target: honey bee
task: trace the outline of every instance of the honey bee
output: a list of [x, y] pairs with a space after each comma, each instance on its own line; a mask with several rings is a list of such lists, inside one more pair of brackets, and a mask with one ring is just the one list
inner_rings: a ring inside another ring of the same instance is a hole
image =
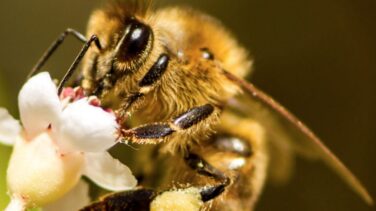
[[[83, 58], [81, 84], [88, 94], [98, 96], [105, 106], [115, 110], [122, 126], [119, 130], [120, 142], [144, 145], [152, 143], [153, 147], [137, 152], [134, 161], [139, 166], [144, 177], [143, 185], [150, 185], [162, 194], [171, 189], [187, 190], [191, 187], [197, 188], [203, 203], [200, 209], [211, 210], [253, 210], [262, 190], [268, 174], [282, 181], [288, 177], [288, 163], [292, 153], [296, 153], [312, 158], [320, 159], [333, 168], [367, 203], [372, 204], [372, 199], [359, 181], [321, 141], [312, 131], [286, 109], [252, 84], [243, 80], [251, 72], [252, 61], [245, 50], [219, 21], [210, 16], [190, 8], [174, 7], [152, 10], [148, 3], [143, 1], [127, 1], [114, 3], [93, 12], [88, 24], [87, 38], [74, 30], [68, 29], [47, 51], [32, 71], [37, 72], [69, 33], [86, 43], [59, 86], [59, 91]], [[157, 195], [154, 191], [140, 190], [110, 196], [126, 202], [132, 201], [142, 208], [136, 195], [145, 193], [145, 203], [150, 203]], [[100, 204], [109, 203], [105, 198]]]

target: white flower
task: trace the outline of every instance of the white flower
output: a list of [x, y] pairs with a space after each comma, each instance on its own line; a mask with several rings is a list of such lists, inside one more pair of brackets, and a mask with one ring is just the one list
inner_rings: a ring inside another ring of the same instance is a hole
[[0, 108], [0, 142], [6, 145], [13, 145], [14, 141], [14, 137], [16, 137], [21, 131], [21, 127], [18, 121], [13, 118], [8, 112], [6, 109], [2, 108]]
[[78, 150], [86, 152], [97, 152], [104, 151], [115, 144], [115, 136], [117, 124], [114, 115], [104, 111], [101, 108], [89, 105], [87, 99], [82, 99], [67, 106], [62, 113], [60, 119], [55, 126], [57, 138], [59, 140], [66, 140], [59, 142], [60, 146], [67, 150]]
[[[83, 174], [103, 188], [114, 191], [127, 190], [135, 187], [138, 183], [129, 169], [111, 156], [106, 150], [116, 144], [116, 130], [118, 126], [114, 114], [105, 111], [101, 108], [90, 104], [88, 98], [83, 98], [68, 104], [62, 103], [57, 94], [57, 88], [46, 71], [34, 76], [24, 85], [19, 94], [19, 109], [23, 129], [15, 119], [4, 109], [0, 107], [0, 142], [9, 145], [14, 144], [14, 149], [11, 157], [7, 174], [8, 187], [13, 201], [8, 208], [19, 207], [20, 203], [25, 207], [43, 206], [52, 202], [60, 203], [65, 199], [76, 199], [76, 202], [81, 201], [83, 191], [75, 190], [83, 185], [78, 181]], [[76, 193], [80, 193], [81, 197], [69, 196]], [[78, 188], [77, 184], [81, 184]]]

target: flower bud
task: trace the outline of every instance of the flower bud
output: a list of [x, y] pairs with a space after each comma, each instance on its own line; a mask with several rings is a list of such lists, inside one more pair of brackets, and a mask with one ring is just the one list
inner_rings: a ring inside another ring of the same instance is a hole
[[48, 133], [44, 132], [37, 136], [31, 140], [26, 140], [22, 137], [18, 137], [10, 160], [7, 172], [7, 182], [11, 197], [18, 197], [23, 199], [26, 207], [42, 206], [59, 198], [65, 194], [76, 185], [81, 175], [84, 162], [84, 156], [78, 152], [66, 154], [61, 154]]

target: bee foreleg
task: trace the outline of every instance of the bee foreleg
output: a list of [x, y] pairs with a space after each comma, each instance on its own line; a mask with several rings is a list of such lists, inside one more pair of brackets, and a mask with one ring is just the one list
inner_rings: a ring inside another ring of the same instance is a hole
[[210, 104], [206, 104], [206, 105], [195, 107], [172, 119], [171, 121], [162, 123], [152, 123], [144, 125], [139, 127], [126, 130], [121, 130], [120, 135], [125, 138], [129, 138], [132, 141], [138, 143], [152, 143], [154, 144], [163, 141], [163, 138], [172, 134], [178, 131], [182, 131], [186, 130], [202, 121], [211, 115], [214, 111], [214, 107]]
[[138, 82], [139, 88], [138, 92], [133, 93], [130, 95], [128, 97], [125, 104], [122, 107], [124, 111], [127, 111], [133, 104], [139, 100], [146, 94], [152, 90], [153, 88], [158, 82], [166, 70], [168, 66], [170, 58], [166, 53], [162, 53], [157, 60], [144, 76], [144, 77]]
[[[68, 28], [62, 33], [60, 35], [50, 46], [44, 53], [42, 56], [34, 66], [28, 75], [27, 79], [28, 78], [29, 78], [43, 67], [43, 66], [50, 57], [57, 49], [63, 42], [67, 36], [68, 35], [72, 35], [76, 38], [83, 43], [87, 42], [87, 40], [84, 35], [74, 29]], [[100, 49], [101, 49], [101, 47], [99, 42], [96, 42], [97, 47]]]
[[166, 70], [168, 66], [170, 58], [166, 53], [162, 53], [157, 60], [144, 76], [140, 82], [139, 83], [140, 88], [145, 87], [151, 86], [157, 82], [161, 77]]

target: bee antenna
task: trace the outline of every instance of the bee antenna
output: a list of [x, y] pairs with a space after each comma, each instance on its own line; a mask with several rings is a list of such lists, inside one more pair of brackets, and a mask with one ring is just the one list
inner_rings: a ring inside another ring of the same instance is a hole
[[64, 85], [69, 79], [72, 75], [93, 41], [96, 45], [99, 50], [103, 49], [102, 48], [100, 42], [96, 35], [92, 35], [90, 39], [86, 40], [85, 36], [73, 29], [69, 28], [62, 33], [60, 35], [50, 46], [44, 53], [29, 73], [27, 77], [27, 79], [28, 79], [37, 72], [44, 66], [47, 61], [63, 42], [68, 35], [72, 35], [80, 41], [86, 44], [84, 46], [81, 50], [79, 54], [75, 59], [73, 63], [68, 70], [61, 81], [58, 87], [58, 94], [60, 94]]
[[77, 31], [73, 29], [69, 28], [67, 28], [64, 32], [59, 35], [59, 36], [50, 46], [43, 54], [42, 56], [34, 66], [27, 76], [27, 80], [29, 78], [37, 72], [44, 66], [47, 61], [58, 48], [63, 43], [65, 39], [68, 35], [72, 35], [76, 38], [83, 43], [87, 42], [87, 41], [84, 35]]
[[83, 47], [66, 73], [60, 82], [58, 86], [58, 94], [59, 96], [65, 84], [71, 77], [77, 68], [78, 64], [79, 65], [87, 51], [91, 45], [92, 42], [96, 42], [95, 43], [99, 50], [103, 49], [102, 48], [99, 41], [98, 37], [96, 35], [92, 35], [89, 40], [85, 43]]

